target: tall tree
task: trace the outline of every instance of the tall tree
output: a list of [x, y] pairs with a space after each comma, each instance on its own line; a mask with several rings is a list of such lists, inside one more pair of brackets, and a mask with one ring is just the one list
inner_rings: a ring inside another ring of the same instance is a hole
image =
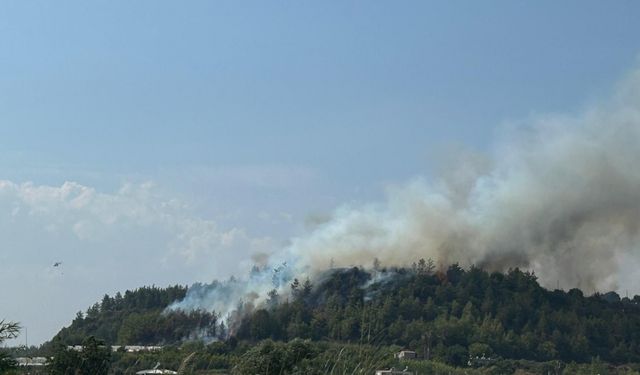
[[54, 353], [53, 358], [49, 366], [50, 374], [55, 375], [88, 374], [95, 375], [107, 375], [110, 367], [111, 355], [111, 351], [109, 347], [104, 345], [104, 342], [96, 339], [91, 335], [83, 341], [82, 350], [79, 352], [68, 348], [62, 344], [58, 345]]
[[[13, 322], [7, 322], [4, 320], [0, 320], [0, 344], [9, 339], [12, 339], [18, 336], [20, 329], [19, 323]], [[6, 371], [11, 369], [16, 368], [17, 365], [14, 359], [5, 352], [0, 352], [0, 373], [4, 373]]]

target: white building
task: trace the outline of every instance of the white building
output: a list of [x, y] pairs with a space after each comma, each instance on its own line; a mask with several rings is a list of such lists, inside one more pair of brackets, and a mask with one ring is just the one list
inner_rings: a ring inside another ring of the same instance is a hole
[[375, 374], [376, 375], [413, 375], [413, 373], [408, 371], [406, 370], [408, 369], [402, 370], [397, 370], [393, 368], [386, 370], [377, 370]]
[[140, 346], [130, 345], [124, 347], [124, 351], [132, 353], [135, 352], [153, 352], [162, 350], [162, 346]]
[[154, 367], [153, 369], [143, 370], [136, 372], [137, 375], [158, 374], [177, 374], [177, 372], [172, 370], [164, 369], [159, 369], [160, 363], [158, 362]]
[[402, 360], [412, 359], [416, 359], [417, 357], [417, 353], [414, 351], [406, 350], [402, 350], [394, 355], [395, 358]]
[[36, 367], [45, 366], [47, 363], [47, 358], [43, 357], [19, 357], [15, 359], [19, 367]]
[[[131, 353], [144, 352], [152, 352], [161, 351], [163, 347], [161, 346], [145, 346], [133, 345], [123, 346], [115, 345], [110, 347], [112, 352], [118, 351], [122, 349], [127, 352]], [[83, 351], [83, 346], [79, 345], [71, 346], [66, 347], [70, 350], [73, 350], [79, 352]]]

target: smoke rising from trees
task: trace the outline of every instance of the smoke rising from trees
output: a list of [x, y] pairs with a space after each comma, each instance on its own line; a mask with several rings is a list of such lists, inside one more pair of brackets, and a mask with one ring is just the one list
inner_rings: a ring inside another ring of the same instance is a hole
[[[490, 270], [502, 270], [519, 267], [534, 271], [542, 284], [549, 287], [580, 288], [588, 292], [611, 290], [640, 277], [637, 273], [640, 221], [640, 107], [640, 70], [627, 76], [610, 100], [572, 115], [538, 116], [504, 135], [490, 155], [482, 158], [460, 157], [461, 161], [434, 179], [417, 178], [407, 184], [390, 188], [385, 201], [356, 207], [339, 207], [330, 219], [318, 225], [309, 235], [293, 239], [290, 246], [271, 256], [263, 272], [268, 273], [285, 263], [289, 275], [316, 277], [329, 267], [370, 266], [375, 258], [384, 266], [407, 266], [421, 258], [430, 258], [442, 265], [457, 262], [464, 266], [475, 264]], [[235, 287], [224, 289], [235, 300], [249, 300], [254, 304], [264, 303], [269, 285], [257, 285], [255, 280], [270, 279], [253, 276], [245, 282], [234, 282]], [[189, 297], [171, 307], [189, 309], [211, 307], [212, 303], [207, 296], [215, 297], [222, 289], [214, 288], [207, 293]], [[278, 286], [282, 294], [289, 290], [285, 279]]]
[[300, 264], [320, 270], [332, 261], [338, 266], [370, 264], [375, 256], [385, 265], [406, 265], [420, 258], [432, 258], [441, 263], [459, 262], [463, 265], [475, 264], [490, 269], [502, 270], [512, 267], [523, 267], [534, 270], [544, 284], [583, 288], [588, 291], [616, 289], [619, 285], [621, 265], [636, 262], [638, 257], [638, 232], [640, 228], [640, 139], [640, 72], [634, 72], [619, 88], [614, 98], [607, 103], [571, 116], [554, 115], [539, 118], [504, 137], [487, 161], [466, 158], [445, 175], [430, 182], [421, 177], [403, 186], [390, 189], [386, 202], [355, 208], [344, 207], [337, 210], [332, 218], [307, 237], [296, 239], [289, 250]]

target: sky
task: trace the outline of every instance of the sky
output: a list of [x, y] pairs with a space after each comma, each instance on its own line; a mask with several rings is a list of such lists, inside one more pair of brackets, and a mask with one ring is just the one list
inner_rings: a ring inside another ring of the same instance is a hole
[[637, 67], [640, 48], [637, 2], [565, 1], [356, 2], [144, 1], [13, 1], [0, 3], [0, 253], [2, 296], [0, 318], [21, 322], [28, 330], [30, 344], [41, 344], [104, 295], [145, 285], [189, 284], [244, 272], [252, 263], [252, 255], [277, 251], [327, 217], [336, 207], [379, 199], [389, 185], [436, 173], [453, 151], [487, 153], [504, 129], [541, 114], [574, 113], [609, 96], [620, 79]]

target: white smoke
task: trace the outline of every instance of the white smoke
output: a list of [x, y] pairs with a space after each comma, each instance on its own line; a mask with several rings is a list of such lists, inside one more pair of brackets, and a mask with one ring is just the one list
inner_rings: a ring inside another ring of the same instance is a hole
[[[406, 266], [421, 258], [431, 258], [443, 265], [457, 261], [464, 266], [475, 264], [491, 270], [504, 270], [511, 267], [523, 267], [534, 271], [546, 286], [579, 287], [589, 292], [615, 289], [636, 277], [629, 265], [638, 263], [640, 217], [640, 73], [630, 75], [609, 102], [573, 115], [559, 115], [539, 117], [503, 138], [486, 161], [467, 157], [437, 179], [417, 178], [403, 186], [389, 189], [386, 201], [357, 207], [343, 206], [307, 236], [293, 239], [290, 246], [271, 258], [271, 265], [288, 261], [293, 275], [313, 275], [332, 266], [371, 265], [374, 257], [386, 266]], [[234, 298], [246, 299], [251, 294], [253, 303], [261, 303], [266, 297], [264, 289], [251, 282], [233, 290]], [[211, 306], [206, 297], [188, 298], [182, 307]]]
[[498, 270], [519, 266], [533, 269], [544, 284], [582, 287], [587, 290], [608, 290], [618, 287], [620, 264], [637, 260], [640, 223], [640, 114], [640, 73], [634, 73], [610, 103], [572, 116], [549, 116], [540, 118], [506, 138], [496, 147], [487, 167], [466, 159], [450, 176], [430, 181], [420, 177], [404, 186], [390, 190], [386, 202], [357, 208], [344, 207], [337, 210], [333, 218], [307, 237], [295, 239], [289, 250], [303, 265], [318, 269], [325, 267], [332, 258], [337, 266], [369, 264], [375, 256], [386, 265], [407, 265], [419, 258], [431, 258], [442, 263], [459, 262], [464, 265], [475, 264]]

